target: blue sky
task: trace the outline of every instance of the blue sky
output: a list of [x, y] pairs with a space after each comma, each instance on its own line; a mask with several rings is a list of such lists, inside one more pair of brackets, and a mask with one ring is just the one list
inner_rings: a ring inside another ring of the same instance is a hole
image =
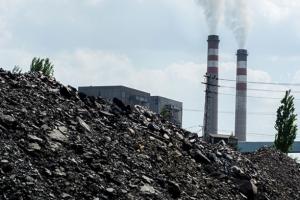
[[[154, 95], [159, 95], [183, 101], [185, 109], [204, 110], [204, 87], [201, 83], [206, 70], [206, 58], [208, 29], [202, 8], [193, 0], [30, 0], [0, 0], [0, 63], [3, 68], [12, 69], [14, 65], [19, 65], [24, 71], [28, 70], [32, 58], [36, 56], [41, 57], [49, 57], [55, 65], [55, 77], [63, 83], [75, 86], [84, 85], [125, 85], [150, 92]], [[300, 4], [299, 0], [247, 0], [250, 23], [246, 47], [249, 51], [248, 76], [249, 81], [279, 82], [300, 83], [300, 28], [298, 20], [300, 16], [299, 10]], [[248, 98], [248, 109], [252, 114], [248, 116], [248, 140], [274, 140], [275, 113], [280, 100]], [[235, 79], [235, 54], [238, 46], [232, 33], [222, 20], [217, 31], [221, 38], [220, 49], [220, 77]], [[194, 127], [188, 130], [198, 131], [203, 123], [203, 111], [196, 112], [184, 111], [184, 127]], [[219, 129], [229, 133], [234, 130], [234, 113], [219, 113]], [[219, 111], [234, 112], [235, 96], [220, 95]], [[252, 91], [248, 95], [257, 96], [282, 97], [284, 93], [275, 93]], [[288, 89], [281, 86], [253, 85], [247, 87], [256, 88], [282, 90]], [[231, 89], [221, 88], [219, 92], [234, 95], [235, 91]], [[295, 101], [296, 109], [300, 114], [300, 102]], [[221, 82], [220, 84], [232, 86], [232, 82]], [[295, 97], [300, 99], [300, 93], [295, 93]], [[269, 115], [253, 115], [258, 112]], [[291, 88], [300, 91], [300, 87]]]

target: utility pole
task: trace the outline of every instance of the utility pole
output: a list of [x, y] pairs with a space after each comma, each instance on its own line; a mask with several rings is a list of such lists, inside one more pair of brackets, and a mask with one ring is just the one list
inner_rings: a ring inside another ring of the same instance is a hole
[[219, 63], [219, 44], [220, 40], [218, 35], [209, 35], [207, 40], [208, 44], [207, 59], [207, 72], [206, 74], [207, 80], [205, 84], [207, 84], [206, 91], [205, 113], [204, 118], [205, 118], [204, 122], [205, 126], [205, 137], [206, 141], [209, 137], [209, 134], [217, 134], [218, 124], [218, 85]]
[[209, 77], [208, 75], [204, 76], [206, 77], [206, 81], [202, 84], [205, 84], [206, 85], [205, 94], [205, 101], [204, 116], [204, 123], [203, 121], [204, 126], [204, 130], [203, 137], [206, 141], [207, 137], [208, 131], [208, 97], [209, 99], [208, 95], [208, 91], [209, 87], [208, 86], [208, 81]]
[[217, 114], [215, 99], [218, 92], [218, 80], [216, 76], [209, 75], [205, 75], [206, 79], [206, 82], [202, 83], [206, 85], [205, 95], [205, 99], [204, 118], [204, 139], [207, 140], [209, 139], [209, 134], [215, 134], [217, 133], [216, 120], [217, 116], [218, 112]]

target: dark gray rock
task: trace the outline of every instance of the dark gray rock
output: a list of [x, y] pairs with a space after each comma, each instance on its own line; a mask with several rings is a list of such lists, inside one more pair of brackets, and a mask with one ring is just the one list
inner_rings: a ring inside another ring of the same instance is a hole
[[85, 130], [89, 132], [91, 132], [91, 130], [90, 126], [86, 124], [84, 120], [83, 120], [79, 117], [76, 118], [80, 126]]
[[152, 131], [159, 131], [160, 130], [158, 126], [152, 123], [149, 123], [148, 125], [148, 129]]
[[8, 127], [6, 126], [10, 126], [16, 123], [16, 119], [12, 116], [10, 115], [6, 115], [2, 113], [0, 113], [0, 124], [1, 122], [4, 126]]
[[200, 150], [196, 150], [194, 149], [190, 151], [191, 156], [197, 161], [195, 162], [198, 162], [206, 164], [212, 163], [211, 162]]
[[29, 134], [28, 136], [29, 140], [36, 142], [43, 142], [43, 139], [40, 138], [36, 136], [32, 135]]
[[154, 188], [152, 188], [154, 187], [148, 184], [144, 184], [146, 185], [141, 186], [140, 190], [142, 193], [149, 194], [155, 194], [156, 193]]
[[240, 192], [244, 194], [247, 198], [247, 199], [252, 200], [254, 200], [256, 198], [257, 194], [257, 187], [249, 180], [239, 180], [238, 183], [238, 185]]
[[55, 130], [52, 130], [48, 136], [50, 136], [48, 137], [55, 141], [64, 142], [66, 142], [68, 139], [68, 137], [66, 136], [58, 130], [57, 129], [53, 129]]
[[71, 89], [69, 87], [65, 86], [61, 86], [60, 91], [60, 93], [63, 97], [67, 98], [71, 98], [72, 96]]
[[167, 182], [168, 186], [168, 190], [172, 197], [173, 198], [175, 199], [180, 198], [181, 194], [181, 190], [178, 184], [172, 181], [169, 181]]

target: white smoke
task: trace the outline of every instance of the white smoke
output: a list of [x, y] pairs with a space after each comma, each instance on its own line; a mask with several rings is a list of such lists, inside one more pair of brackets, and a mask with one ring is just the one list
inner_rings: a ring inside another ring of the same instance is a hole
[[247, 0], [226, 0], [226, 6], [224, 16], [226, 24], [232, 31], [237, 41], [239, 48], [244, 48], [247, 38], [250, 25], [250, 20], [247, 3]]
[[217, 29], [222, 17], [222, 15], [224, 11], [224, 1], [222, 0], [197, 0], [197, 1], [202, 7], [204, 11], [206, 17], [209, 30], [209, 34], [215, 34], [217, 33]]
[[232, 31], [237, 41], [239, 48], [244, 48], [246, 41], [250, 25], [250, 20], [247, 3], [247, 0], [197, 0], [197, 2], [203, 7], [209, 29], [209, 34], [217, 34], [217, 29], [220, 22], [224, 19], [228, 28]]

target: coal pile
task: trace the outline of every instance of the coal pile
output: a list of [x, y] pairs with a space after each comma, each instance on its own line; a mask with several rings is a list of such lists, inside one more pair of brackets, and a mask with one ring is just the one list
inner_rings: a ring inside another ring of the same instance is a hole
[[260, 180], [257, 184], [259, 189], [262, 194], [267, 192], [266, 196], [267, 198], [259, 198], [262, 199], [300, 199], [300, 187], [299, 183], [300, 179], [300, 164], [297, 163], [292, 159], [286, 156], [286, 155], [271, 148], [263, 148], [252, 154], [248, 154], [247, 156], [255, 165], [260, 175]]
[[[244, 156], [222, 143], [215, 145], [210, 145], [204, 142], [195, 134], [179, 128], [163, 119], [158, 115], [140, 106], [130, 107], [115, 98], [113, 102], [108, 102], [100, 98], [88, 97], [83, 94], [78, 94], [76, 89], [61, 84], [38, 73], [24, 74], [14, 74], [0, 69], [0, 199], [32, 200], [41, 199], [89, 199], [93, 200], [108, 199], [208, 199], [297, 199], [298, 191], [286, 193], [286, 198], [282, 198], [282, 190], [290, 190], [285, 179], [278, 174], [272, 174], [273, 162], [266, 160], [262, 167], [258, 162], [265, 158], [260, 158], [258, 154]], [[284, 173], [296, 174], [299, 166], [286, 157], [274, 157], [279, 161], [285, 159], [289, 164], [290, 169]], [[277, 153], [265, 154], [272, 158]], [[300, 179], [294, 179], [294, 183]], [[283, 182], [275, 184], [279, 180]]]

